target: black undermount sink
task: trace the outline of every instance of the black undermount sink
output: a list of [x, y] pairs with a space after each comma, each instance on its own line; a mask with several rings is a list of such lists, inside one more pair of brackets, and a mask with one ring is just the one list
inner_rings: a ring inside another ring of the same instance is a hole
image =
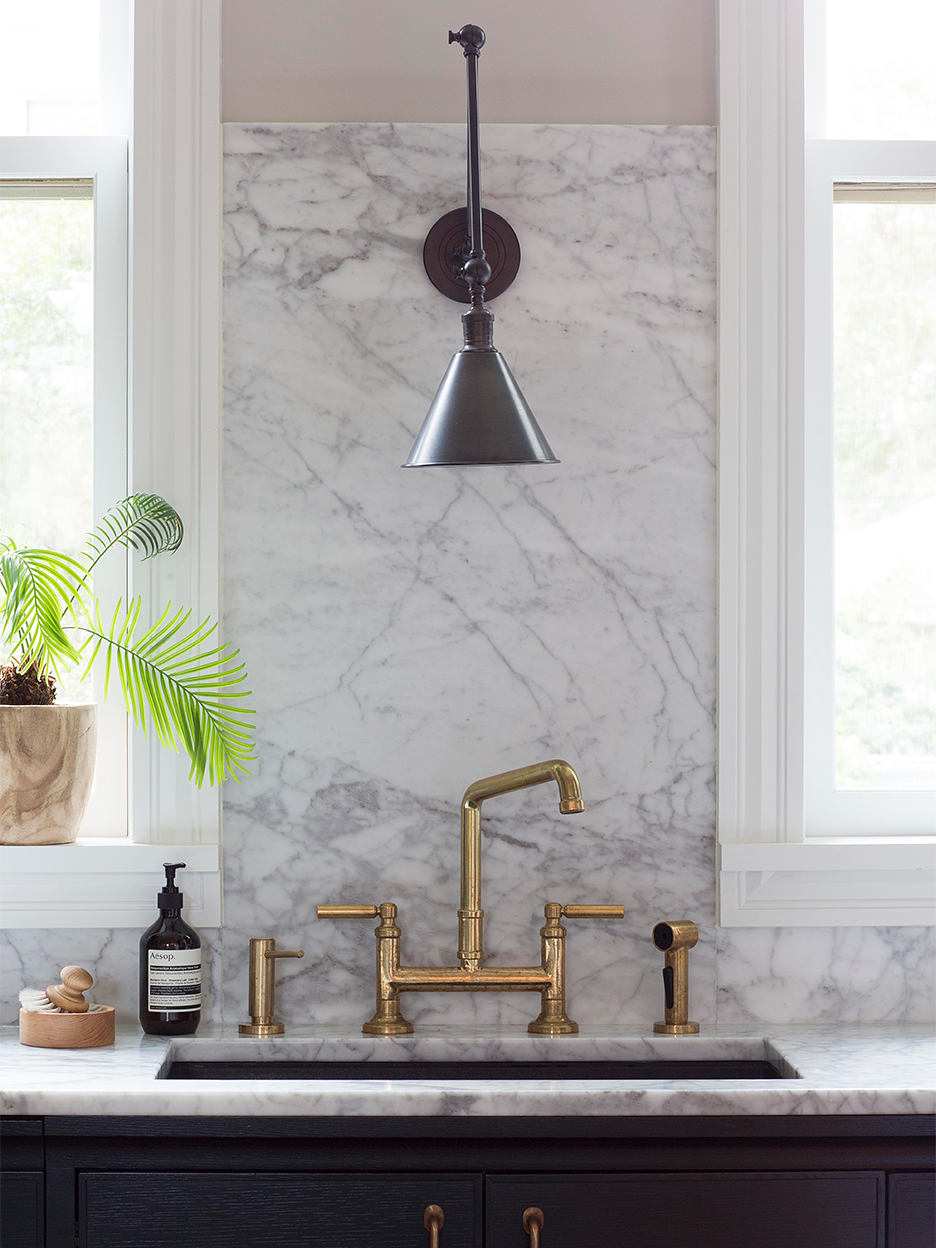
[[577, 1080], [675, 1080], [778, 1079], [786, 1077], [767, 1060], [738, 1060], [502, 1061], [413, 1061], [397, 1062], [375, 1061], [174, 1061], [164, 1077], [170, 1079], [250, 1080], [484, 1081], [497, 1080], [541, 1080], [551, 1082]]

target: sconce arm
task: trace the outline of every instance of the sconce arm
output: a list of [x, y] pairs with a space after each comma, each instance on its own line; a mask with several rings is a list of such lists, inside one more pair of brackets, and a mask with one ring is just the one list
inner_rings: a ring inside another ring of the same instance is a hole
[[466, 25], [457, 32], [449, 31], [449, 43], [457, 42], [463, 49], [466, 60], [467, 80], [467, 134], [468, 168], [467, 193], [469, 232], [469, 250], [462, 271], [469, 288], [472, 307], [483, 307], [485, 287], [490, 280], [492, 271], [484, 253], [481, 198], [480, 147], [478, 89], [478, 59], [486, 37], [481, 27]]

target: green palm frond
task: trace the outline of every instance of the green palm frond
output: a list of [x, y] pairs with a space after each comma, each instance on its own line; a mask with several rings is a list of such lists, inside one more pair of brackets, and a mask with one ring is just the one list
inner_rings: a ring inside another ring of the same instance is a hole
[[206, 776], [210, 785], [249, 772], [246, 763], [254, 758], [250, 733], [252, 712], [238, 702], [250, 694], [239, 687], [245, 678], [245, 665], [234, 663], [239, 653], [226, 644], [204, 653], [197, 653], [218, 626], [207, 619], [193, 630], [185, 632], [192, 611], [180, 609], [173, 614], [170, 603], [151, 629], [136, 638], [142, 601], [137, 597], [123, 613], [119, 602], [108, 627], [103, 624], [98, 607], [94, 616], [76, 627], [89, 638], [82, 649], [94, 645], [87, 664], [93, 664], [102, 646], [106, 649], [105, 698], [112, 665], [115, 661], [129, 713], [146, 734], [151, 723], [162, 745], [176, 751], [180, 743], [192, 762], [190, 776], [200, 788]]
[[97, 527], [88, 535], [84, 556], [91, 568], [115, 545], [129, 546], [141, 553], [144, 560], [161, 553], [171, 553], [179, 548], [184, 534], [182, 522], [174, 508], [164, 499], [158, 495], [147, 493], [137, 493], [120, 502], [107, 513]]
[[35, 662], [43, 675], [50, 670], [56, 672], [63, 661], [77, 662], [81, 656], [65, 631], [63, 620], [76, 600], [81, 605], [86, 569], [70, 557], [46, 549], [20, 549], [10, 540], [0, 543], [0, 588], [3, 598], [0, 610], [4, 643], [14, 648], [21, 671]]

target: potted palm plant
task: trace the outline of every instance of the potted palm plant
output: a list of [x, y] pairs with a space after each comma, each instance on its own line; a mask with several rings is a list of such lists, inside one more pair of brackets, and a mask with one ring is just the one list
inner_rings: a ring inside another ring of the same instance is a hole
[[56, 703], [56, 683], [66, 669], [78, 668], [85, 677], [97, 661], [105, 662], [104, 697], [115, 668], [129, 714], [145, 734], [153, 728], [163, 747], [185, 751], [191, 762], [190, 779], [199, 786], [239, 777], [253, 757], [250, 710], [244, 707], [246, 670], [229, 644], [211, 646], [217, 623], [207, 619], [191, 628], [191, 611], [168, 604], [153, 626], [142, 628], [140, 598], [118, 603], [105, 619], [92, 587], [94, 568], [115, 547], [132, 547], [144, 560], [176, 551], [183, 540], [183, 524], [172, 506], [157, 494], [133, 494], [113, 508], [91, 532], [78, 559], [51, 550], [21, 547], [9, 539], [0, 539], [0, 636], [8, 660], [0, 666], [0, 844], [70, 843], [76, 839], [90, 792], [96, 753], [96, 705]]

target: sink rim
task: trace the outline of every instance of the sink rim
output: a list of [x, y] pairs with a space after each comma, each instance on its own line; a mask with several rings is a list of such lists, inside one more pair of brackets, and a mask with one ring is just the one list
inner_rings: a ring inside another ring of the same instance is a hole
[[295, 1080], [306, 1082], [337, 1082], [494, 1083], [591, 1083], [699, 1081], [723, 1083], [728, 1080], [785, 1081], [799, 1077], [795, 1072], [787, 1073], [766, 1055], [762, 1058], [674, 1058], [581, 1060], [575, 1058], [543, 1059], [474, 1059], [344, 1060], [280, 1058], [205, 1058], [173, 1057], [158, 1077], [170, 1081], [204, 1079], [212, 1081]]

